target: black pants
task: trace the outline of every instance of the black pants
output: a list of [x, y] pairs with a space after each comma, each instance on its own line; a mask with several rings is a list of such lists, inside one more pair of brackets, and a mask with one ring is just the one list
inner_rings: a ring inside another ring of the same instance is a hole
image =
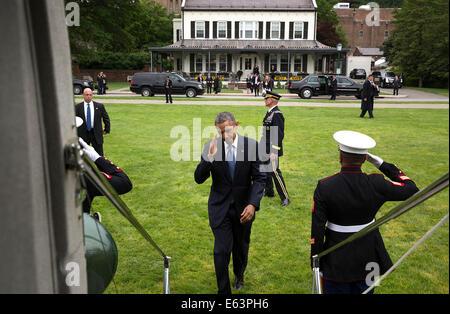
[[230, 256], [232, 253], [233, 261], [233, 272], [236, 277], [243, 278], [247, 264], [250, 241], [251, 228], [253, 220], [243, 224], [240, 223], [240, 214], [232, 203], [225, 218], [221, 225], [216, 228], [212, 229], [215, 238], [214, 247], [214, 262], [219, 295], [220, 294], [231, 294], [231, 290], [229, 276], [229, 268]]
[[210, 94], [212, 93], [212, 85], [208, 84], [207, 85], [207, 93]]
[[364, 116], [368, 110], [369, 114], [369, 117], [372, 118], [373, 118], [373, 98], [368, 98], [367, 101], [362, 100], [362, 103], [361, 107], [362, 111], [360, 117], [364, 117]]
[[254, 92], [255, 96], [259, 96], [259, 86], [255, 86], [254, 88]]
[[91, 145], [100, 156], [103, 156], [103, 143], [98, 143], [94, 135], [94, 132], [92, 128], [91, 131], [87, 133], [87, 139], [82, 139], [89, 145], [93, 144]]
[[279, 168], [279, 164], [278, 162], [277, 168], [275, 172], [268, 172], [267, 175], [265, 189], [266, 195], [274, 195], [273, 182], [275, 182], [275, 186], [279, 196], [282, 201], [287, 198], [288, 198], [288, 195], [286, 187], [285, 182], [280, 169]]
[[330, 100], [335, 100], [336, 99], [336, 95], [337, 91], [336, 90], [332, 90], [331, 92], [331, 96]]
[[399, 88], [394, 87], [393, 90], [393, 95], [398, 95], [398, 92]]
[[165, 89], [166, 101], [167, 104], [170, 101], [171, 104], [172, 102], [171, 90], [169, 89]]

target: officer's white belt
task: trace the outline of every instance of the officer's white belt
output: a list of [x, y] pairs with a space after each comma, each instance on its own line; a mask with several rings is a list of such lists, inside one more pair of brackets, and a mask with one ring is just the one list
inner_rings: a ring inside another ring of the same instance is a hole
[[355, 225], [345, 226], [336, 224], [329, 222], [327, 224], [327, 228], [331, 230], [336, 232], [347, 233], [354, 233], [358, 232], [376, 221], [375, 220], [374, 218], [372, 221], [366, 224], [359, 225]]

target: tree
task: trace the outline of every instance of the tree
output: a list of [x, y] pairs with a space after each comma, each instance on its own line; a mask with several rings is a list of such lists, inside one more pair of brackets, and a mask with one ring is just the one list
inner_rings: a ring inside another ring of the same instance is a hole
[[395, 19], [395, 28], [383, 49], [387, 52], [388, 59], [398, 72], [404, 73], [405, 77], [417, 81], [418, 87], [438, 81], [448, 86], [449, 50], [449, 2], [446, 0], [404, 0], [402, 9], [395, 11], [394, 15]]
[[344, 33], [339, 25], [339, 20], [337, 14], [333, 9], [333, 5], [340, 1], [337, 0], [316, 0], [317, 4], [317, 40], [322, 43], [326, 45], [334, 47], [340, 42], [344, 47], [347, 46], [348, 42], [345, 37]]
[[112, 53], [133, 53], [137, 52], [148, 53], [147, 47], [150, 45], [155, 46], [169, 45], [172, 41], [172, 21], [173, 15], [168, 14], [166, 9], [153, 1], [148, 1], [142, 2], [138, 0], [64, 0], [67, 2], [75, 2], [79, 5], [80, 11], [80, 26], [69, 27], [69, 37], [72, 55], [76, 57], [81, 57], [94, 60], [99, 58], [99, 55], [105, 52]]

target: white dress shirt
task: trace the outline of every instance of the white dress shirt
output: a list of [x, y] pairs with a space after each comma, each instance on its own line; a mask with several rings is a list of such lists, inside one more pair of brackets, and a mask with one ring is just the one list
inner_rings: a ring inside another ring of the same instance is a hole
[[224, 142], [225, 150], [225, 160], [228, 153], [229, 148], [230, 150], [230, 145], [232, 150], [232, 151], [234, 155], [234, 160], [238, 159], [237, 158], [237, 149], [238, 139], [238, 135], [236, 132], [236, 137], [231, 145], [226, 142]]
[[85, 102], [84, 103], [84, 108], [85, 120], [87, 124], [87, 108], [88, 104], [90, 106], [91, 120], [91, 124], [92, 130], [94, 127], [94, 116], [95, 112], [93, 102], [92, 100], [89, 104]]

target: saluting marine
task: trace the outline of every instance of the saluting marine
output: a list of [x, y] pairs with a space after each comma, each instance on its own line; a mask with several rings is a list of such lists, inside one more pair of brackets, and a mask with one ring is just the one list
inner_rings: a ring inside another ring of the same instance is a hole
[[265, 163], [267, 174], [265, 190], [264, 196], [274, 197], [273, 183], [272, 178], [275, 183], [276, 188], [282, 202], [280, 206], [288, 206], [290, 203], [284, 180], [280, 169], [279, 168], [279, 157], [283, 156], [283, 147], [282, 142], [284, 138], [284, 128], [285, 120], [282, 113], [277, 106], [278, 102], [281, 96], [278, 94], [269, 90], [262, 93], [265, 100], [265, 105], [269, 108], [263, 120], [263, 127], [264, 129], [261, 141], [261, 147], [265, 147], [265, 154], [269, 154], [269, 158]]
[[[393, 164], [384, 161], [379, 157], [368, 153], [368, 149], [375, 147], [375, 141], [366, 135], [351, 131], [339, 131], [334, 134], [334, 138], [339, 144], [341, 171], [329, 177], [319, 181], [314, 193], [312, 213], [311, 240], [311, 257], [339, 243], [374, 222], [376, 213], [386, 201], [404, 201], [418, 191], [416, 184]], [[392, 262], [385, 247], [379, 230], [376, 229], [366, 235], [331, 252], [320, 259], [320, 268], [323, 274], [323, 294], [340, 293], [361, 293], [368, 288], [366, 278], [373, 269], [369, 263], [377, 263], [381, 276], [392, 266]], [[361, 166], [367, 159], [391, 180], [386, 180], [382, 174], [376, 173], [368, 175], [361, 171]]]

